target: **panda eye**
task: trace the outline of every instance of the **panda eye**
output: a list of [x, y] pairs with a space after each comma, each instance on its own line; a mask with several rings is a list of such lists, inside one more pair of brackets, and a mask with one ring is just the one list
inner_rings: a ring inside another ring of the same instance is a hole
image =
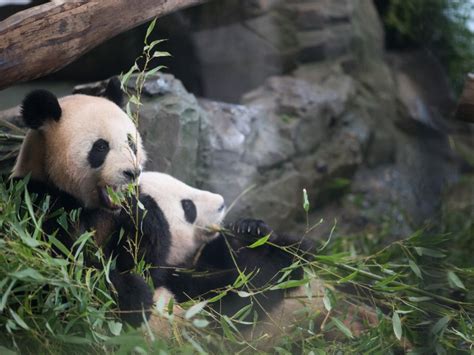
[[194, 223], [196, 219], [197, 215], [196, 207], [194, 203], [190, 200], [189, 199], [185, 199], [181, 201], [181, 202], [184, 212], [186, 221], [189, 223]]
[[89, 153], [87, 158], [89, 163], [92, 168], [97, 168], [101, 166], [104, 162], [108, 154], [109, 150], [109, 143], [105, 140], [101, 139], [97, 139], [94, 143]]
[[96, 141], [93, 146], [93, 150], [97, 151], [98, 152], [103, 152], [108, 151], [109, 147], [109, 146], [108, 142], [102, 139], [100, 139]]

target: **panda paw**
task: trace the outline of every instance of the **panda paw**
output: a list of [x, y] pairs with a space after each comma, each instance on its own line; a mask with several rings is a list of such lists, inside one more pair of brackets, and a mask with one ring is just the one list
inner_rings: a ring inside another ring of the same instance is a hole
[[273, 231], [265, 222], [261, 220], [249, 219], [241, 219], [236, 222], [229, 225], [228, 227], [230, 231], [234, 233], [234, 235], [239, 237], [243, 237], [252, 241], [257, 240], [273, 233]]

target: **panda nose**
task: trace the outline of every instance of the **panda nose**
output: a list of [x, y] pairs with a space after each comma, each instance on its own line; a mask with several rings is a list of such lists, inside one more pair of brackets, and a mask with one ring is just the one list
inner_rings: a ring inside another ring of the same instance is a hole
[[225, 208], [226, 207], [224, 202], [218, 209], [218, 212], [222, 212]]
[[125, 170], [123, 171], [123, 175], [130, 181], [135, 180], [139, 177], [141, 173], [141, 169], [139, 168], [132, 170]]

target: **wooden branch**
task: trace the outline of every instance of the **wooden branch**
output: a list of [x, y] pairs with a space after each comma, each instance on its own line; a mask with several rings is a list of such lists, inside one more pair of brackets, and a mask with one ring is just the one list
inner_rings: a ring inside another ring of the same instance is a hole
[[459, 120], [474, 123], [474, 74], [471, 73], [467, 76], [462, 94], [459, 101], [454, 117]]
[[40, 77], [59, 70], [96, 46], [120, 33], [139, 25], [155, 17], [159, 17], [180, 9], [205, 2], [207, 0], [142, 0], [138, 1], [124, 0], [81, 0], [77, 1], [57, 1], [34, 7], [15, 14], [0, 23], [0, 90], [10, 85]]

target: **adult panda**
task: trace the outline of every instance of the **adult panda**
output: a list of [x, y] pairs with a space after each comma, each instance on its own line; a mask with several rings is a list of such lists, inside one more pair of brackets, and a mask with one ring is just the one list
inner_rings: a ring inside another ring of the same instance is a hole
[[[117, 79], [110, 81], [105, 91], [105, 97], [97, 97], [85, 95], [71, 95], [59, 99], [47, 90], [36, 90], [27, 95], [22, 104], [21, 112], [24, 123], [29, 128], [11, 175], [12, 179], [17, 180], [29, 176], [28, 190], [42, 198], [50, 196], [50, 211], [63, 209], [68, 212], [78, 208], [82, 208], [79, 225], [73, 232], [63, 229], [56, 217], [48, 218], [42, 226], [47, 235], [57, 233], [56, 237], [68, 250], [72, 251], [75, 239], [80, 232], [94, 228], [97, 232], [95, 236], [96, 242], [101, 245], [110, 230], [116, 228], [115, 217], [120, 207], [113, 204], [107, 193], [107, 188], [118, 190], [139, 177], [146, 157], [140, 136], [134, 124], [119, 106], [122, 100], [119, 83]], [[150, 308], [152, 301], [152, 295], [144, 280], [133, 274], [112, 272], [110, 277], [114, 286], [117, 290], [119, 308], [124, 311], [124, 319], [135, 326], [142, 322], [141, 310]], [[135, 314], [131, 310], [141, 311]]]
[[[142, 205], [139, 228], [140, 232], [139, 258], [151, 265], [150, 274], [156, 288], [155, 301], [160, 297], [173, 297], [179, 302], [200, 298], [209, 299], [227, 289], [226, 296], [208, 306], [220, 313], [231, 316], [252, 302], [262, 325], [255, 334], [281, 332], [282, 328], [289, 327], [297, 309], [302, 310], [301, 302], [286, 297], [287, 290], [277, 288], [260, 292], [263, 288], [276, 283], [286, 270], [287, 280], [302, 280], [304, 276], [302, 264], [296, 261], [310, 258], [315, 245], [309, 240], [277, 234], [262, 221], [246, 219], [225, 226], [226, 232], [218, 232], [225, 212], [224, 199], [220, 195], [193, 188], [168, 175], [154, 172], [144, 172], [141, 177], [139, 198]], [[124, 271], [134, 267], [134, 259], [130, 253], [130, 245], [135, 242], [123, 238], [116, 245], [112, 245], [113, 251], [117, 253], [117, 266]], [[320, 311], [324, 309], [322, 302], [323, 290], [321, 283], [315, 281], [312, 286], [315, 292], [311, 307]], [[133, 236], [136, 226], [127, 213], [122, 214], [122, 224], [128, 231], [124, 236]], [[240, 272], [251, 275], [248, 282], [234, 290], [228, 289], [239, 277]], [[249, 249], [251, 244], [268, 235], [268, 243]], [[302, 295], [302, 287], [296, 287], [290, 290], [293, 295]], [[254, 313], [250, 312], [247, 320], [252, 320]], [[137, 204], [131, 203], [131, 207], [134, 212]], [[153, 323], [163, 325], [162, 321]]]

